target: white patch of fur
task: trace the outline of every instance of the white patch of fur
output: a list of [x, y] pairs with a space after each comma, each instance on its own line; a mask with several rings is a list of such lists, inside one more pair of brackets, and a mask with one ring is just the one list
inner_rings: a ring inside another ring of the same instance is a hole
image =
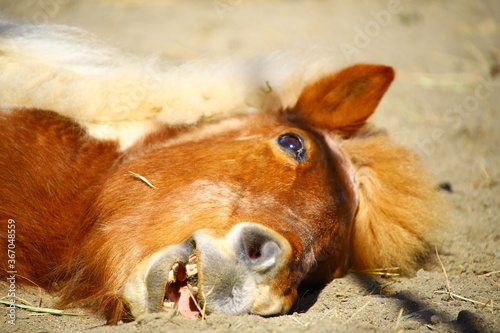
[[[65, 26], [23, 24], [0, 20], [0, 106], [13, 106], [51, 110], [72, 118], [91, 129], [91, 134], [101, 138], [118, 139], [126, 147], [148, 130], [151, 122], [174, 124], [194, 123], [203, 118], [222, 118], [237, 114], [244, 114], [269, 109], [273, 110], [293, 106], [305, 84], [341, 67], [326, 50], [293, 51], [277, 53], [268, 57], [241, 61], [224, 59], [217, 64], [201, 59], [178, 66], [167, 65], [154, 56], [145, 59], [141, 59], [112, 48], [98, 41], [90, 34], [79, 29]], [[105, 126], [106, 130], [99, 132], [95, 129]], [[125, 135], [128, 131], [134, 133], [129, 137]]]
[[[241, 130], [246, 123], [248, 123], [248, 119], [235, 117], [235, 118], [224, 119], [216, 123], [198, 127], [186, 133], [181, 134], [169, 140], [162, 144], [162, 147], [167, 147], [188, 142], [193, 142], [200, 141], [206, 138], [217, 136], [217, 134], [221, 134], [226, 133], [233, 130]], [[237, 137], [233, 140], [240, 141], [247, 140], [253, 138], [257, 138], [261, 136], [254, 136], [250, 137], [243, 133], [241, 137]]]
[[120, 150], [125, 150], [131, 146], [146, 135], [160, 128], [160, 124], [158, 122], [154, 122], [147, 120], [142, 121], [132, 121], [119, 123], [119, 125], [112, 123], [93, 123], [91, 122], [83, 124], [86, 128], [89, 135], [97, 139], [108, 140], [114, 140], [119, 142]]

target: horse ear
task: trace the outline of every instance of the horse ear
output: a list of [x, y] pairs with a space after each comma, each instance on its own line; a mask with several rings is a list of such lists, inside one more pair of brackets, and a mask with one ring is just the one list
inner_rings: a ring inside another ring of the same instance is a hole
[[394, 78], [394, 71], [391, 67], [379, 65], [359, 64], [347, 68], [337, 73], [325, 77], [304, 88], [295, 107], [290, 111], [300, 119], [316, 127], [335, 131], [345, 137], [349, 137], [366, 123], [367, 118], [372, 114]]

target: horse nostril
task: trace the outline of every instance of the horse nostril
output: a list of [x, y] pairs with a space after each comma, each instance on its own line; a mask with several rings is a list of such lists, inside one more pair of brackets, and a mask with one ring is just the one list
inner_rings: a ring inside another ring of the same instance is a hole
[[278, 241], [273, 238], [273, 236], [264, 230], [260, 230], [253, 226], [251, 226], [244, 229], [240, 236], [240, 255], [247, 266], [254, 271], [263, 272], [275, 266], [282, 251]]

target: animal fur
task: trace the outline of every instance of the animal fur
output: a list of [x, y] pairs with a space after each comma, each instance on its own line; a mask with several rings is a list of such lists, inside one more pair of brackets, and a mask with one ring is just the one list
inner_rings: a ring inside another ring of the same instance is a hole
[[386, 133], [372, 133], [368, 135], [365, 131], [345, 141], [343, 146], [348, 153], [355, 168], [355, 173], [359, 188], [360, 200], [352, 234], [351, 258], [354, 269], [365, 270], [398, 267], [402, 275], [412, 275], [428, 258], [430, 248], [436, 243], [444, 221], [445, 204], [435, 189], [431, 178], [426, 172], [418, 157], [411, 151], [394, 143]]

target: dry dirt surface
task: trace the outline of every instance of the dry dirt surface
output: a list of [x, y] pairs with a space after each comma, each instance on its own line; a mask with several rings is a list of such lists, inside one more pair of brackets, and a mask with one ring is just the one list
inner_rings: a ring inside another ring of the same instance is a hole
[[[500, 332], [500, 35], [500, 0], [459, 1], [405, 0], [345, 1], [323, 0], [213, 0], [207, 1], [183, 0], [31, 0], [0, 0], [0, 10], [4, 16], [28, 22], [64, 24], [81, 27], [92, 32], [110, 44], [144, 57], [155, 55], [177, 64], [204, 56], [253, 57], [289, 48], [326, 47], [336, 52], [348, 63], [361, 61], [388, 64], [397, 70], [397, 79], [380, 105], [374, 122], [390, 131], [399, 142], [416, 150], [436, 179], [436, 184], [445, 183], [448, 190], [441, 191], [450, 205], [449, 224], [442, 234], [440, 247], [433, 263], [410, 278], [350, 274], [334, 281], [320, 291], [303, 291], [300, 300], [289, 315], [267, 318], [251, 315], [233, 317], [216, 313], [210, 315], [203, 321], [192, 321], [177, 317], [169, 318], [162, 314], [143, 317], [133, 322], [110, 327], [101, 319], [78, 308], [66, 311], [88, 315], [80, 317], [44, 314], [18, 309], [14, 326], [7, 323], [7, 306], [0, 307], [0, 332], [191, 332], [202, 331], [227, 332], [257, 331], [262, 332]], [[54, 297], [35, 288], [17, 287], [18, 303], [27, 302], [49, 308], [54, 305]], [[1, 282], [0, 297], [7, 295], [8, 284]]]

